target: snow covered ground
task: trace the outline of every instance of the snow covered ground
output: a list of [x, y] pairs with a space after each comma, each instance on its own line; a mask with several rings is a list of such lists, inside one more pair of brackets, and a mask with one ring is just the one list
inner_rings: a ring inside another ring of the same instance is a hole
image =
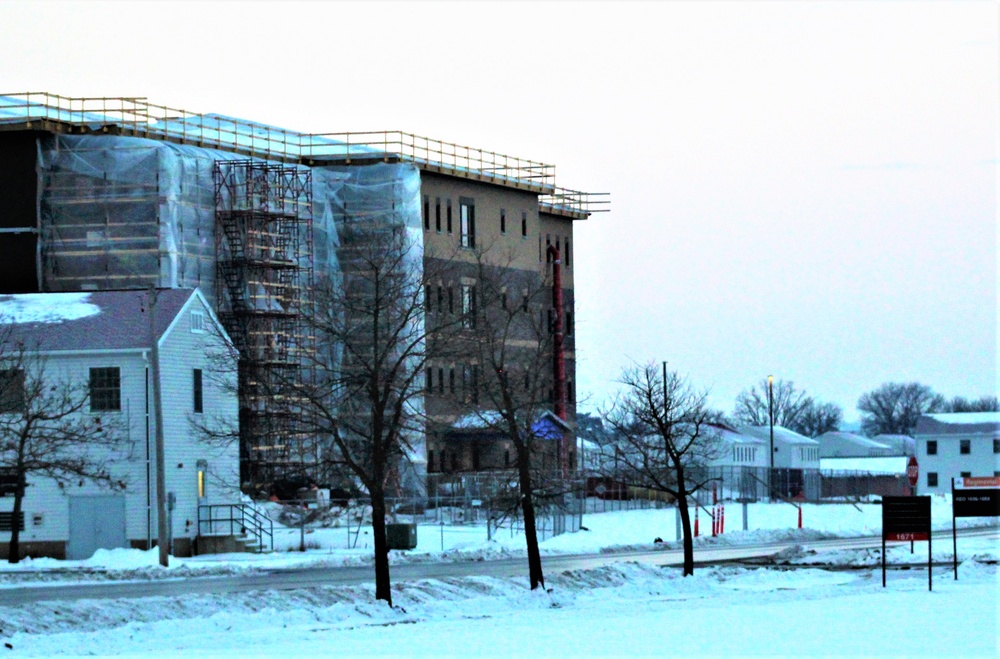
[[[888, 588], [882, 589], [877, 550], [786, 551], [781, 568], [719, 567], [698, 569], [693, 578], [681, 578], [679, 570], [625, 563], [592, 570], [547, 575], [548, 592], [529, 592], [525, 579], [469, 578], [400, 583], [394, 586], [395, 610], [373, 602], [373, 587], [327, 587], [296, 591], [102, 601], [52, 602], [0, 608], [0, 640], [22, 655], [282, 656], [333, 653], [339, 656], [433, 656], [872, 655], [997, 656], [997, 540], [959, 539], [960, 579], [954, 582], [950, 567], [934, 570], [934, 591], [927, 592], [926, 542], [892, 547], [887, 562], [913, 568], [889, 572]], [[311, 533], [310, 551], [174, 559], [167, 571], [156, 566], [156, 552], [108, 551], [82, 562], [35, 560], [0, 570], [0, 580], [8, 588], [36, 579], [66, 580], [176, 578], [310, 563], [355, 564], [370, 562], [370, 549], [339, 547], [336, 537], [344, 528]], [[702, 536], [699, 545], [735, 544], [771, 539], [877, 534], [881, 510], [875, 505], [804, 506], [802, 530], [796, 530], [797, 511], [786, 504], [754, 504], [748, 508], [749, 531], [743, 532], [740, 506], [727, 506], [726, 534], [716, 538]], [[604, 551], [627, 547], [652, 547], [652, 538], [674, 541], [674, 511], [666, 509], [586, 515], [583, 524], [591, 530], [557, 537], [542, 543], [546, 554]], [[518, 535], [504, 529], [489, 543], [483, 527], [445, 527], [445, 552], [440, 552], [440, 527], [421, 526], [417, 552], [393, 553], [393, 561], [429, 561], [524, 554]], [[950, 509], [943, 497], [935, 497], [935, 528], [950, 528]], [[934, 561], [950, 561], [951, 543], [934, 543]], [[820, 562], [844, 567], [840, 571], [810, 567]], [[711, 530], [702, 517], [702, 532]]]

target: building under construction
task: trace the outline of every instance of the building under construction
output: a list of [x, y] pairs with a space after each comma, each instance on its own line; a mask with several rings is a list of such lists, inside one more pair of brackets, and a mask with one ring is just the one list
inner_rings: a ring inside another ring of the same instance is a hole
[[[488, 238], [538, 244], [538, 255], [512, 265], [533, 272], [546, 267], [549, 246], [564, 253], [567, 325], [572, 328], [572, 223], [604, 208], [605, 198], [556, 187], [553, 166], [397, 132], [306, 134], [215, 114], [200, 114], [153, 104], [142, 98], [68, 98], [45, 93], [0, 94], [0, 276], [1, 293], [59, 292], [157, 287], [200, 287], [215, 308], [240, 354], [239, 381], [241, 469], [244, 482], [263, 482], [313, 464], [322, 448], [298, 415], [287, 382], [313, 378], [315, 338], [309, 328], [310, 294], [319, 282], [338, 281], [342, 274], [344, 224], [357, 218], [405, 227], [422, 238], [425, 262], [455, 258], [453, 246], [470, 248]], [[487, 469], [460, 437], [447, 447], [437, 439], [438, 463], [430, 471]], [[566, 349], [563, 418], [574, 415], [572, 340]], [[467, 365], [451, 359], [435, 366], [442, 378]], [[456, 282], [441, 281], [441, 291], [460, 284]]]

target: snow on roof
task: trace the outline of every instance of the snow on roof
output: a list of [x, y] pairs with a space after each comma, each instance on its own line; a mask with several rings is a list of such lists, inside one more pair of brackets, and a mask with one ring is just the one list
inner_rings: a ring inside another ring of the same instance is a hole
[[932, 414], [926, 415], [938, 422], [951, 425], [956, 424], [960, 425], [994, 423], [1000, 423], [1000, 412], [967, 412], [965, 413], [948, 413]]
[[861, 447], [877, 449], [886, 449], [891, 448], [887, 445], [879, 442], [853, 433], [837, 431], [830, 431], [815, 438], [822, 443], [826, 440], [841, 440]]
[[[781, 426], [774, 425], [774, 437], [775, 441], [791, 445], [818, 445], [819, 442]], [[741, 432], [757, 437], [761, 439], [770, 440], [770, 426], [745, 426], [740, 428]]]
[[41, 293], [37, 294], [0, 295], [0, 324], [45, 323], [58, 323], [80, 319], [100, 313], [100, 308], [90, 302], [91, 293]]

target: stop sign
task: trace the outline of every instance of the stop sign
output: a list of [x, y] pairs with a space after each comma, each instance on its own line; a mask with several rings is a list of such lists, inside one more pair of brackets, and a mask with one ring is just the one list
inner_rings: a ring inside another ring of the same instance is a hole
[[919, 473], [917, 460], [915, 456], [910, 456], [907, 467], [907, 476], [911, 487], [915, 487], [917, 483]]

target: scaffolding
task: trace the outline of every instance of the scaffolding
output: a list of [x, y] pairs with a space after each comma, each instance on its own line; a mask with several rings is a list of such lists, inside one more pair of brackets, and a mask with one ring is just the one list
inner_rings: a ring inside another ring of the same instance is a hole
[[267, 483], [279, 477], [309, 473], [316, 464], [318, 447], [309, 431], [308, 414], [297, 393], [300, 384], [314, 381], [315, 338], [308, 321], [313, 278], [312, 253], [312, 172], [305, 168], [251, 160], [217, 161], [214, 166], [217, 267], [217, 300], [220, 319], [239, 352], [238, 394], [240, 415], [241, 481], [252, 484]]

